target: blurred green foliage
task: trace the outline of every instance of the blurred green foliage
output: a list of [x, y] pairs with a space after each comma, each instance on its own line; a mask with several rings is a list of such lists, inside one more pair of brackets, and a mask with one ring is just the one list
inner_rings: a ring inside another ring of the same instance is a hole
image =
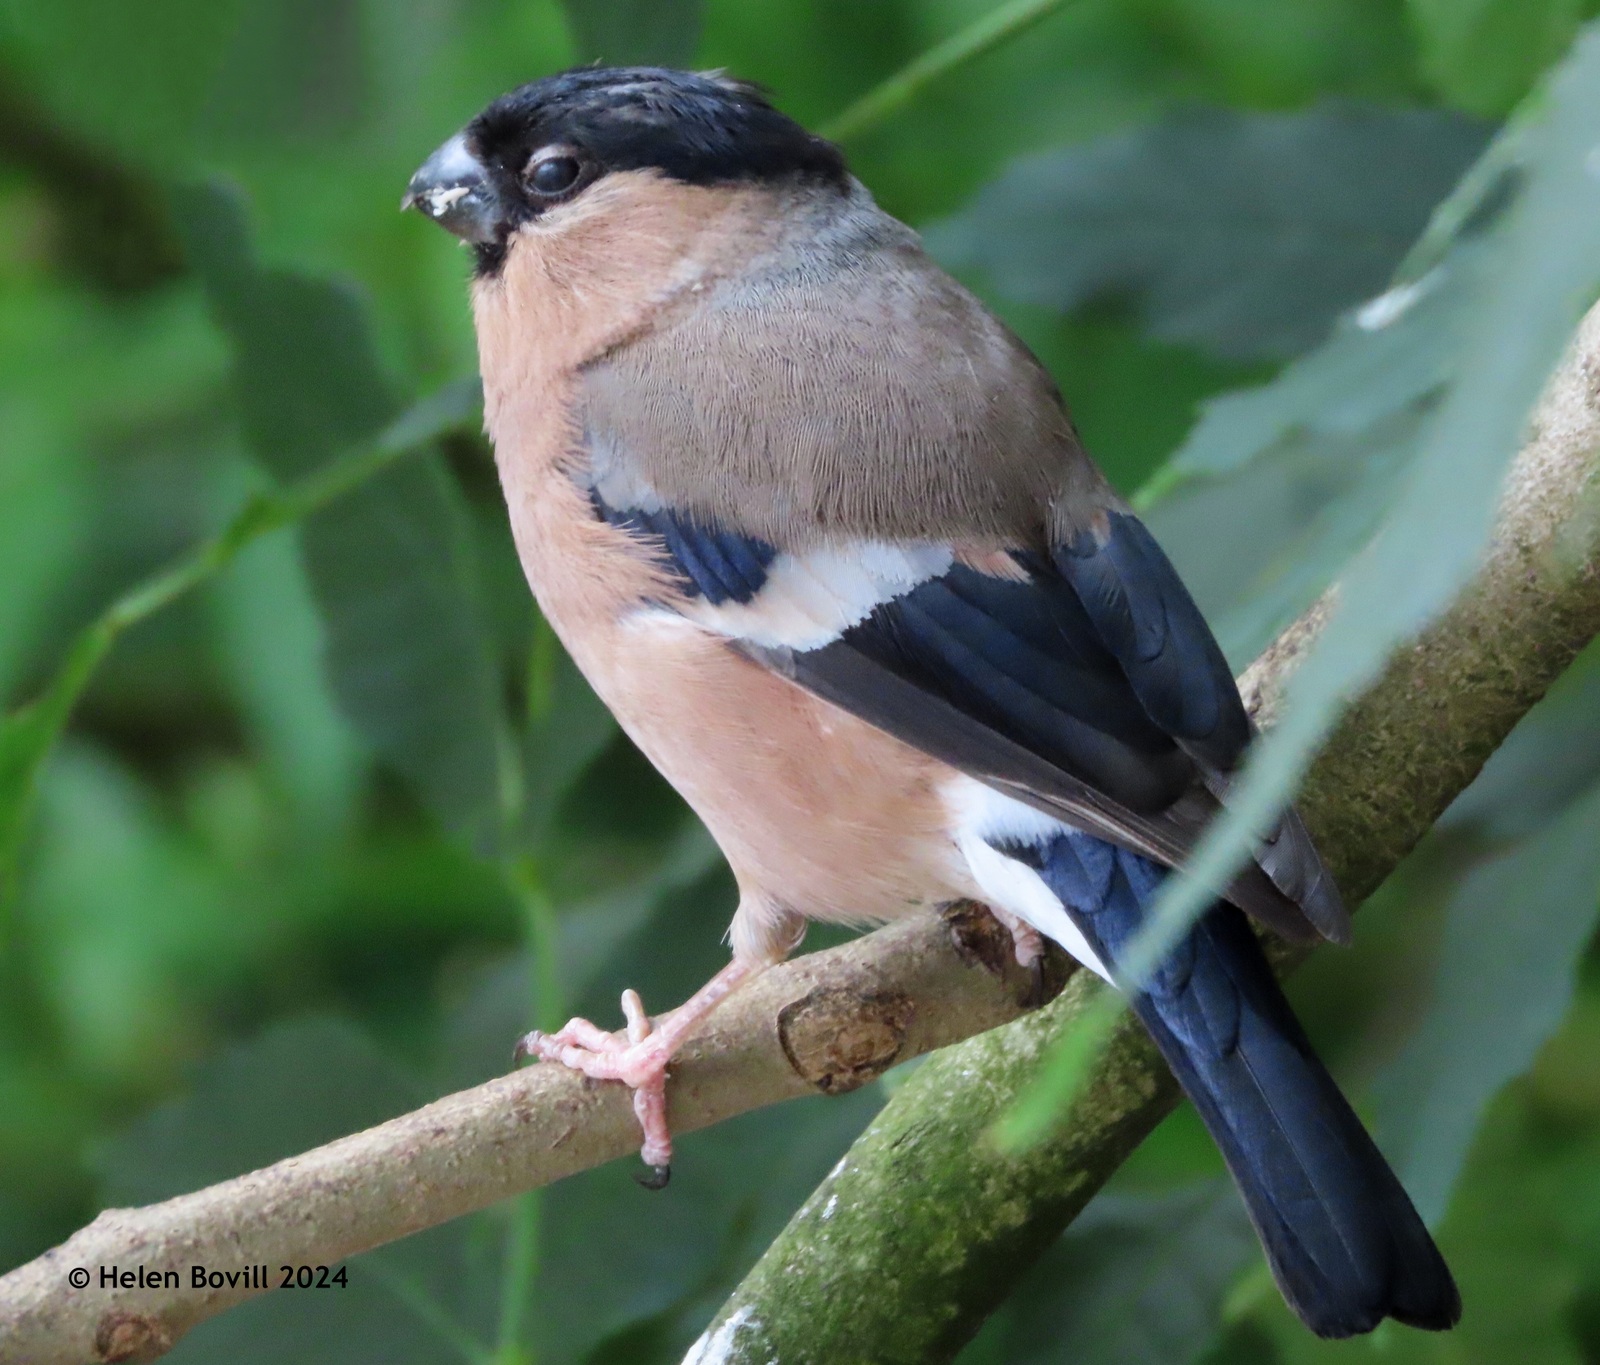
[[[0, 7], [0, 573], [0, 850], [19, 854], [0, 922], [0, 1268], [33, 1256], [110, 1203], [162, 1198], [303, 1148], [503, 1070], [515, 1035], [581, 1009], [605, 1021], [627, 984], [664, 1009], [720, 966], [733, 889], [702, 832], [606, 717], [535, 616], [512, 552], [490, 460], [458, 387], [475, 367], [460, 250], [395, 204], [413, 167], [495, 93], [581, 59], [692, 61], [763, 81], [795, 116], [817, 126], [995, 8], [984, 0], [218, 0], [6, 0]], [[1520, 126], [1595, 132], [1581, 98], [1538, 89], [1596, 6], [1586, 0], [1068, 0], [850, 138], [856, 172], [1006, 317], [1053, 369], [1097, 458], [1148, 513], [1242, 662], [1397, 516], [1439, 416], [1501, 345], [1531, 371], [1600, 271], [1586, 236], [1516, 238], [1572, 179]], [[1383, 1354], [1416, 1361], [1600, 1361], [1600, 958], [1594, 951], [1600, 657], [1586, 658], [1363, 914], [1356, 950], [1314, 960], [1294, 995], [1431, 1214], [1462, 1277], [1468, 1318], [1453, 1338], [1380, 1333]], [[876, 1087], [842, 1101], [810, 1101], [686, 1139], [672, 1189], [651, 1199], [610, 1168], [361, 1258], [344, 1295], [271, 1296], [201, 1328], [174, 1360], [670, 1362], [879, 1103]], [[970, 1348], [974, 1361], [1300, 1361], [1373, 1350], [1313, 1342], [1280, 1306], [1198, 1123], [1175, 1115]], [[1485, 335], [1509, 278], [1547, 289], [1548, 309]], [[294, 498], [336, 460], [354, 487], [304, 519]], [[139, 585], [217, 535], [190, 577], [154, 598]], [[1520, 110], [1430, 229], [1427, 218], [1513, 107]]]

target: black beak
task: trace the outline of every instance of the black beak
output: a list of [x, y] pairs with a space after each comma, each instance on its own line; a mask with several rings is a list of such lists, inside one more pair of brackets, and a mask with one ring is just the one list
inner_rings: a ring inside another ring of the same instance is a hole
[[415, 208], [466, 242], [487, 246], [499, 241], [503, 209], [483, 163], [468, 149], [464, 136], [459, 133], [438, 149], [412, 177], [400, 208]]

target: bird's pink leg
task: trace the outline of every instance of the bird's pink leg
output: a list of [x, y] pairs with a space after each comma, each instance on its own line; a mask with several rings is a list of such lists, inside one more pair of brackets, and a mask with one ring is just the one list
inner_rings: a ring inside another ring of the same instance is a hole
[[1044, 1001], [1045, 987], [1044, 972], [1045, 960], [1043, 939], [1037, 930], [1025, 921], [997, 906], [990, 905], [989, 909], [994, 916], [1010, 933], [1017, 963], [1030, 972], [1031, 985], [1028, 998], [1024, 1003], [1025, 1007], [1036, 1007]]
[[672, 1143], [666, 1115], [665, 1088], [667, 1067], [684, 1039], [740, 984], [764, 970], [768, 963], [735, 958], [682, 1006], [653, 1021], [646, 1015], [639, 995], [631, 989], [623, 993], [622, 1007], [627, 1023], [626, 1035], [607, 1033], [585, 1019], [574, 1019], [553, 1035], [534, 1030], [518, 1042], [515, 1056], [559, 1063], [593, 1079], [621, 1081], [632, 1089], [634, 1108], [644, 1134], [641, 1157], [652, 1173], [640, 1182], [652, 1188], [664, 1187], [670, 1174]]

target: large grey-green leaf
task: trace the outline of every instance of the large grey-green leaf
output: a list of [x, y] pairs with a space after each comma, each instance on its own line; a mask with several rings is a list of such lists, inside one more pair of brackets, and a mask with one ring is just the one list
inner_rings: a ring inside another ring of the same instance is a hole
[[[309, 578], [326, 627], [327, 661], [336, 696], [361, 735], [386, 762], [403, 774], [440, 819], [484, 848], [492, 845], [500, 829], [502, 736], [506, 725], [497, 666], [477, 598], [475, 572], [458, 492], [436, 455], [423, 454], [396, 465], [336, 503], [302, 529]], [[377, 354], [367, 313], [353, 291], [322, 280], [263, 267], [254, 259], [244, 212], [235, 197], [213, 185], [179, 191], [174, 198], [191, 256], [221, 324], [236, 347], [236, 380], [247, 441], [252, 451], [279, 480], [296, 478], [382, 430], [401, 406]]]
[[1430, 1217], [1441, 1216], [1482, 1113], [1502, 1084], [1525, 1069], [1563, 1015], [1600, 899], [1600, 854], [1589, 850], [1600, 780], [1600, 645], [1591, 646], [1541, 703], [1529, 713], [1437, 825], [1434, 848], [1450, 850], [1447, 858], [1424, 859], [1416, 866], [1423, 877], [1438, 876], [1445, 912], [1430, 998], [1417, 1031], [1379, 1077], [1376, 1097], [1377, 1130], [1404, 1163], [1404, 1171]]
[[1435, 111], [1327, 104], [1291, 115], [1192, 109], [1161, 123], [1075, 147], [1021, 159], [954, 217], [928, 231], [929, 247], [950, 266], [985, 272], [1003, 295], [1065, 311], [1103, 294], [1131, 296], [1151, 334], [1234, 358], [1288, 356], [1321, 338], [1338, 314], [1382, 288], [1434, 208], [1482, 148], [1486, 131], [1466, 119]]
[[1288, 800], [1310, 757], [1347, 702], [1378, 673], [1390, 653], [1444, 607], [1477, 566], [1486, 543], [1505, 471], [1521, 439], [1527, 416], [1586, 308], [1600, 290], [1600, 182], [1591, 171], [1594, 130], [1600, 123], [1600, 29], [1592, 25], [1553, 79], [1527, 132], [1526, 186], [1495, 232], [1494, 262], [1471, 314], [1457, 378], [1431, 418], [1416, 458], [1376, 533], [1343, 576], [1339, 608], [1294, 680], [1286, 716], [1254, 753], [1228, 812], [1208, 832], [1183, 878], [1170, 878], [1128, 965], [1135, 976], [1163, 951], [1246, 856], [1257, 831]]
[[177, 187], [171, 194], [188, 255], [205, 289], [214, 314], [234, 348], [234, 375], [247, 442], [255, 455], [281, 480], [301, 476], [355, 443], [373, 437], [402, 410], [400, 395], [378, 358], [366, 307], [351, 287], [263, 265], [255, 257], [246, 208], [238, 193], [215, 182]]
[[1505, 1083], [1528, 1068], [1538, 1049], [1557, 1028], [1571, 999], [1578, 957], [1592, 936], [1600, 904], [1600, 790], [1578, 801], [1558, 820], [1511, 851], [1468, 872], [1450, 899], [1429, 1009], [1418, 1032], [1382, 1074], [1376, 1086], [1377, 1133], [1423, 1216], [1433, 1222], [1442, 1217], [1484, 1108]]
[[703, 0], [564, 0], [578, 60], [613, 65], [641, 64], [682, 67], [692, 63], [699, 40], [703, 14]]
[[1227, 1182], [1211, 1181], [1162, 1196], [1101, 1195], [1027, 1276], [1005, 1308], [987, 1326], [962, 1360], [965, 1365], [1186, 1365], [1199, 1358], [1215, 1336], [1221, 1303], [1240, 1273], [1256, 1254], [1256, 1241], [1236, 1192]]
[[469, 836], [480, 849], [494, 847], [500, 821], [499, 740], [506, 720], [497, 687], [497, 673], [478, 609], [456, 491], [438, 461], [425, 457], [401, 463], [308, 523], [301, 532], [307, 566], [325, 624], [328, 665], [336, 697], [361, 734], [399, 772], [447, 825]]
[[1216, 397], [1202, 405], [1200, 418], [1161, 474], [1164, 482], [1234, 472], [1300, 433], [1322, 436], [1354, 435], [1404, 412], [1441, 389], [1452, 378], [1488, 264], [1481, 245], [1466, 242], [1420, 280], [1396, 285], [1347, 315], [1323, 346], [1286, 366], [1269, 384]]
[[1470, 324], [1498, 258], [1491, 234], [1524, 167], [1522, 130], [1509, 128], [1490, 147], [1436, 212], [1390, 288], [1345, 316], [1326, 343], [1286, 367], [1271, 383], [1211, 399], [1182, 447], [1138, 496], [1151, 525], [1200, 602], [1230, 659], [1241, 667], [1331, 582], [1372, 534], [1421, 446], [1430, 415], [1455, 378], [1465, 353]]
[[1188, 480], [1155, 503], [1146, 514], [1149, 525], [1200, 604], [1229, 660], [1240, 670], [1318, 595], [1371, 537], [1410, 462], [1437, 391], [1428, 390], [1402, 411], [1350, 434], [1302, 429], [1286, 432], [1269, 451], [1248, 466], [1219, 476]]

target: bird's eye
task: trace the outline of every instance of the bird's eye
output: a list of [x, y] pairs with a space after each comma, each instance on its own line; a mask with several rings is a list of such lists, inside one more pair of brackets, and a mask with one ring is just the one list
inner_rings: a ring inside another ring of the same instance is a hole
[[560, 195], [573, 187], [581, 176], [582, 168], [578, 158], [568, 154], [557, 154], [535, 158], [525, 174], [526, 182], [535, 193], [549, 197]]

